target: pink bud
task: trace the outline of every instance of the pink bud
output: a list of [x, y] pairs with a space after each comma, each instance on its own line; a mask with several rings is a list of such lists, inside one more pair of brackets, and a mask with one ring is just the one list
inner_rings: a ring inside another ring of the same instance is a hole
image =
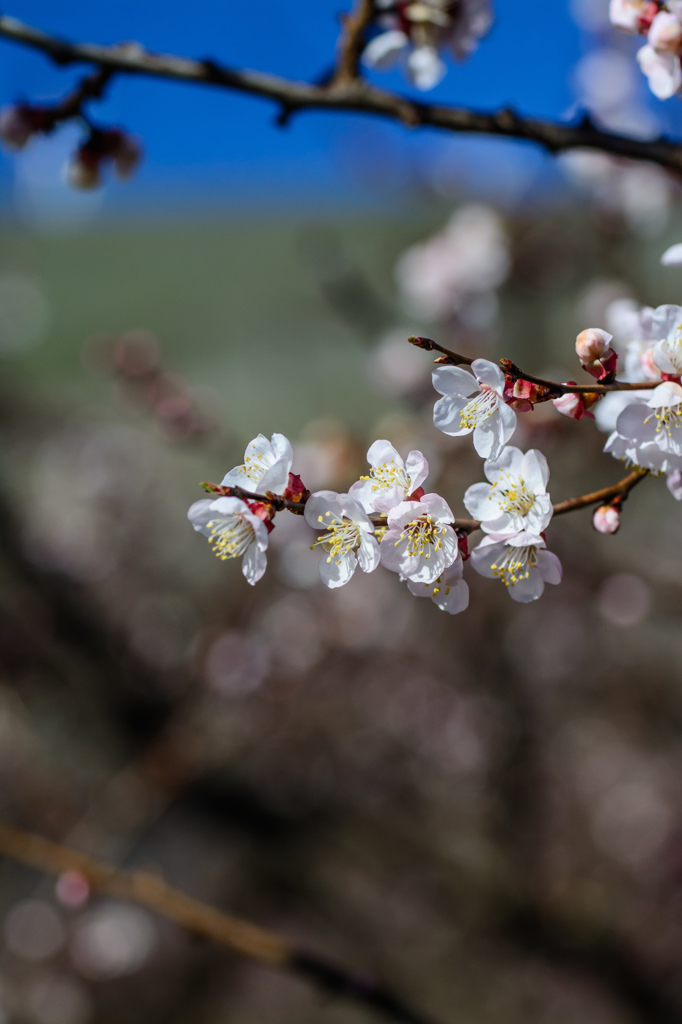
[[660, 52], [678, 53], [682, 45], [682, 25], [678, 15], [665, 11], [660, 11], [653, 19], [648, 35], [648, 43]]
[[587, 364], [592, 363], [603, 355], [609, 347], [612, 336], [602, 329], [591, 328], [582, 331], [577, 337], [575, 346], [577, 355], [583, 364]]
[[592, 522], [593, 528], [598, 532], [605, 534], [615, 534], [620, 529], [620, 515], [619, 510], [612, 505], [603, 505], [594, 510]]
[[[553, 404], [559, 413], [568, 417], [577, 419], [581, 419], [585, 416], [594, 420], [594, 416], [589, 410], [600, 398], [599, 394], [591, 393], [575, 393], [569, 392], [553, 400]], [[574, 384], [574, 381], [567, 381], [566, 384]]]

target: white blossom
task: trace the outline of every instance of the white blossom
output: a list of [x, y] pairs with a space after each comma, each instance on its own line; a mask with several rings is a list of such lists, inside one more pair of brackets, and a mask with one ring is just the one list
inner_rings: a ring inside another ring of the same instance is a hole
[[476, 571], [489, 578], [498, 578], [503, 582], [511, 598], [517, 602], [526, 603], [538, 599], [543, 592], [546, 583], [555, 585], [561, 582], [562, 566], [556, 555], [546, 550], [545, 542], [541, 537], [526, 533], [521, 533], [514, 537], [501, 539], [493, 535], [485, 537], [471, 553], [471, 562]]
[[372, 468], [370, 473], [351, 486], [349, 493], [363, 508], [366, 512], [377, 512], [386, 513], [393, 507], [409, 498], [424, 482], [428, 474], [428, 462], [421, 452], [414, 450], [409, 453], [405, 462], [388, 440], [376, 440], [367, 451], [367, 460]]
[[511, 438], [516, 427], [516, 413], [503, 399], [505, 378], [501, 368], [488, 360], [476, 359], [471, 366], [475, 377], [461, 367], [439, 366], [433, 371], [432, 380], [435, 389], [443, 396], [434, 406], [434, 425], [449, 436], [460, 436], [473, 432], [474, 447], [481, 458], [494, 460], [498, 457], [503, 447]]
[[275, 432], [269, 442], [265, 436], [260, 434], [248, 444], [245, 452], [244, 463], [228, 472], [222, 480], [222, 486], [240, 486], [247, 490], [283, 494], [286, 488], [293, 459], [291, 444], [285, 436]]
[[668, 248], [662, 255], [660, 261], [663, 266], [682, 266], [682, 243], [677, 243]]
[[469, 586], [462, 578], [463, 572], [463, 564], [461, 559], [457, 558], [433, 583], [418, 583], [411, 580], [407, 580], [408, 587], [412, 594], [418, 597], [429, 597], [442, 610], [452, 614], [456, 614], [465, 610], [469, 603]]
[[454, 519], [453, 513], [443, 498], [434, 493], [426, 494], [418, 501], [404, 501], [388, 512], [388, 528], [380, 543], [381, 562], [387, 569], [399, 573], [401, 578], [424, 584], [434, 583], [438, 578], [458, 557], [458, 547], [457, 536], [452, 526]]
[[647, 43], [637, 53], [637, 60], [642, 71], [648, 79], [650, 89], [658, 99], [664, 100], [672, 97], [679, 91], [682, 84], [682, 70], [679, 57], [673, 53], [665, 51], [660, 52]]
[[633, 34], [639, 33], [642, 29], [642, 22], [647, 18], [651, 5], [650, 0], [610, 0], [609, 13], [611, 24], [623, 30]]
[[220, 497], [215, 499], [203, 499], [196, 502], [189, 508], [188, 517], [194, 528], [210, 539], [214, 553], [222, 560], [243, 557], [242, 572], [252, 586], [264, 575], [267, 562], [268, 529], [263, 519], [256, 515], [245, 501], [235, 497]]
[[421, 90], [429, 90], [439, 83], [445, 75], [446, 68], [439, 51], [447, 46], [459, 60], [465, 58], [475, 47], [479, 39], [486, 34], [492, 23], [490, 0], [461, 0], [454, 5], [448, 0], [414, 0], [404, 3], [396, 3], [391, 0], [378, 0], [377, 5], [381, 12], [375, 22], [382, 31], [365, 46], [361, 60], [366, 66], [384, 70], [403, 60], [406, 73], [414, 85]]
[[531, 450], [524, 454], [519, 448], [505, 447], [496, 461], [487, 460], [484, 464], [484, 471], [489, 483], [474, 484], [465, 492], [464, 503], [471, 516], [481, 521], [481, 528], [484, 532], [502, 537], [512, 536], [524, 530], [536, 534], [541, 534], [549, 524], [553, 511], [550, 497], [546, 490], [549, 474], [549, 470], [545, 456], [537, 450]]
[[647, 402], [635, 402], [627, 406], [620, 415], [617, 422], [617, 434], [634, 443], [636, 457], [632, 460], [639, 465], [645, 464], [639, 458], [639, 452], [646, 453], [647, 445], [655, 445], [663, 455], [673, 458], [660, 467], [665, 472], [677, 466], [676, 460], [682, 455], [682, 388], [677, 382], [665, 381], [652, 391]]
[[673, 376], [682, 376], [682, 307], [675, 305], [665, 305], [658, 308], [655, 312], [655, 324], [657, 328], [658, 339], [653, 349], [652, 360], [655, 366], [663, 373]]
[[312, 527], [322, 532], [312, 547], [321, 546], [327, 557], [320, 561], [320, 576], [327, 587], [336, 588], [346, 584], [352, 577], [358, 564], [364, 573], [373, 571], [379, 565], [379, 547], [375, 537], [373, 524], [359, 503], [351, 495], [325, 490], [312, 494], [306, 503], [304, 515], [307, 523]]

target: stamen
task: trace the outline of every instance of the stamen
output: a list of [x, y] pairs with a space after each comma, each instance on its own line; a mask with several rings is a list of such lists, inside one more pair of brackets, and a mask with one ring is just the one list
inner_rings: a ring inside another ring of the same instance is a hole
[[432, 520], [431, 516], [427, 514], [407, 524], [395, 545], [396, 546], [408, 536], [405, 552], [408, 557], [423, 557], [427, 560], [430, 556], [431, 548], [439, 550], [443, 547], [441, 537], [447, 532], [446, 528], [440, 526]]
[[488, 386], [480, 384], [480, 392], [474, 396], [462, 410], [460, 416], [460, 429], [472, 430], [481, 423], [490, 418], [493, 412], [497, 407], [500, 399], [498, 394]]
[[[336, 561], [337, 565], [341, 564], [342, 558], [351, 551], [355, 550], [359, 547], [361, 539], [361, 532], [359, 527], [348, 518], [335, 519], [328, 524], [328, 532], [320, 536], [311, 546], [311, 550], [320, 545], [328, 553], [327, 562]], [[323, 517], [319, 516], [318, 520], [323, 522]], [[330, 516], [329, 510], [324, 516]]]
[[372, 469], [369, 476], [360, 478], [363, 480], [373, 479], [375, 481], [372, 486], [372, 491], [381, 491], [386, 490], [396, 485], [400, 486], [407, 494], [411, 489], [411, 484], [410, 479], [405, 469], [397, 465], [394, 459], [389, 462], [384, 462]]
[[206, 526], [211, 530], [209, 541], [212, 545], [212, 549], [216, 556], [222, 560], [239, 557], [244, 554], [255, 538], [255, 532], [253, 526], [240, 513], [235, 513], [228, 519], [211, 520]]
[[523, 477], [516, 478], [506, 471], [502, 471], [498, 480], [491, 485], [490, 498], [499, 502], [499, 503], [507, 513], [525, 516], [535, 504], [535, 496], [525, 483]]
[[499, 564], [495, 563], [491, 565], [492, 572], [503, 582], [506, 587], [514, 585], [530, 576], [530, 570], [537, 566], [537, 548], [533, 545], [523, 547], [513, 548], [509, 547], [505, 550], [508, 552]]

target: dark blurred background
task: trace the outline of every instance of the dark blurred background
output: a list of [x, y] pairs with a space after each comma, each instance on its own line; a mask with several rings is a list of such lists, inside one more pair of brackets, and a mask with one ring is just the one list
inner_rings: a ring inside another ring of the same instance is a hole
[[[100, 115], [141, 135], [148, 155], [137, 180], [86, 196], [66, 190], [59, 169], [75, 138], [69, 128], [0, 164], [0, 808], [3, 818], [126, 867], [152, 869], [188, 893], [284, 933], [309, 949], [379, 976], [441, 1021], [457, 1024], [609, 1024], [682, 1021], [682, 751], [680, 514], [663, 482], [651, 481], [631, 495], [618, 537], [595, 535], [587, 512], [557, 519], [547, 538], [564, 563], [565, 581], [531, 606], [514, 605], [500, 586], [469, 573], [471, 608], [451, 618], [380, 570], [331, 593], [320, 584], [308, 527], [294, 516], [278, 515], [265, 578], [252, 590], [235, 564], [219, 563], [185, 518], [203, 479], [220, 480], [256, 433], [287, 433], [307, 487], [345, 489], [365, 468], [365, 450], [376, 437], [428, 454], [432, 483], [462, 515], [462, 492], [482, 474], [469, 440], [450, 440], [433, 428], [429, 356], [405, 343], [416, 332], [473, 355], [512, 358], [532, 372], [564, 380], [579, 373], [572, 348], [576, 331], [614, 321], [614, 301], [675, 302], [682, 294], [680, 271], [659, 267], [659, 255], [682, 231], [679, 186], [655, 167], [578, 152], [553, 162], [526, 146], [402, 130], [359, 118], [302, 114], [278, 131], [269, 106], [225, 94], [135, 80], [115, 82]], [[191, 1022], [360, 1024], [371, 1016], [190, 936], [139, 908], [89, 896], [73, 877], [50, 880], [6, 860], [0, 863], [0, 1021], [21, 1024], [98, 1024]], [[435, 97], [484, 107], [514, 101], [527, 113], [560, 117], [587, 105], [606, 127], [648, 135], [682, 127], [676, 102], [652, 106], [633, 60], [634, 42], [605, 30], [606, 3], [518, 4], [498, 0], [498, 23], [466, 67], [453, 67]], [[51, 31], [105, 42], [134, 37], [151, 46], [309, 78], [323, 72], [332, 58], [340, 3], [219, 11], [209, 4], [48, 5], [36, 0], [10, 12]], [[522, 419], [514, 443], [547, 453], [554, 501], [613, 482], [621, 474], [594, 422], [566, 420], [544, 405]], [[1, 100], [55, 98], [73, 76], [2, 42]]]

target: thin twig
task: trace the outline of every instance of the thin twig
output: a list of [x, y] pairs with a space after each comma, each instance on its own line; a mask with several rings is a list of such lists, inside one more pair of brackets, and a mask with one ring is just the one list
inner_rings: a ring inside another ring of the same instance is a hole
[[343, 31], [339, 46], [339, 56], [336, 74], [334, 80], [335, 84], [351, 82], [358, 78], [359, 63], [365, 39], [365, 34], [375, 15], [375, 0], [358, 0], [355, 9], [343, 21]]
[[682, 176], [682, 145], [663, 137], [650, 141], [642, 141], [598, 129], [587, 116], [572, 125], [522, 117], [507, 108], [491, 114], [465, 108], [419, 103], [398, 94], [378, 89], [359, 79], [327, 85], [311, 84], [251, 70], [235, 70], [211, 60], [198, 61], [174, 55], [155, 54], [133, 45], [112, 46], [84, 43], [72, 43], [43, 32], [12, 17], [0, 14], [0, 36], [44, 52], [59, 64], [87, 63], [119, 72], [180, 80], [188, 83], [221, 87], [271, 99], [289, 111], [305, 108], [363, 112], [414, 125], [423, 125], [451, 131], [503, 136], [531, 141], [554, 153], [580, 147], [599, 150], [618, 157], [651, 162]]
[[649, 475], [647, 470], [637, 468], [616, 484], [601, 489], [584, 495], [568, 499], [560, 503], [554, 505], [554, 515], [559, 515], [587, 507], [599, 503], [605, 504], [619, 497], [623, 502], [633, 488]]
[[[617, 391], [630, 391], [655, 389], [663, 382], [659, 381], [630, 382], [614, 381], [608, 384], [580, 384], [555, 382], [526, 373], [510, 360], [502, 359], [498, 362], [505, 374], [515, 380], [525, 380], [545, 388], [557, 397], [568, 393], [602, 395]], [[442, 356], [436, 360], [439, 364], [458, 365], [472, 365], [474, 360], [448, 349], [429, 338], [411, 336], [407, 340], [412, 344], [426, 351], [438, 351]]]
[[0, 823], [0, 853], [47, 873], [57, 875], [67, 871], [77, 871], [86, 878], [94, 890], [147, 907], [191, 931], [219, 943], [237, 953], [272, 967], [302, 975], [319, 987], [373, 1009], [404, 1024], [429, 1024], [427, 1018], [407, 1006], [395, 995], [368, 978], [352, 974], [333, 964], [296, 948], [289, 941], [270, 931], [224, 913], [169, 886], [158, 875], [142, 872], [124, 872], [75, 850]]

